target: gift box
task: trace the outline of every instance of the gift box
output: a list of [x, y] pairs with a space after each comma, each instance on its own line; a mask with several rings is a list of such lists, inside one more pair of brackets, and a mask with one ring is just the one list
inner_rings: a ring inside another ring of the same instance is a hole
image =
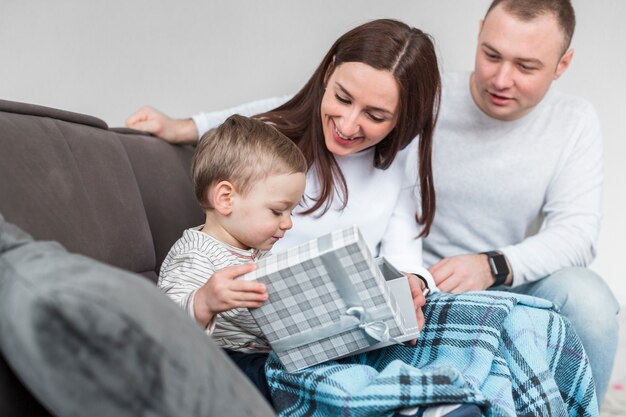
[[383, 258], [373, 258], [357, 227], [354, 226], [322, 236], [317, 239], [270, 256], [259, 261], [256, 270], [239, 278], [245, 280], [258, 280], [267, 286], [269, 299], [259, 308], [249, 310], [287, 371], [292, 372], [333, 359], [417, 338], [419, 332], [414, 308], [407, 278]]

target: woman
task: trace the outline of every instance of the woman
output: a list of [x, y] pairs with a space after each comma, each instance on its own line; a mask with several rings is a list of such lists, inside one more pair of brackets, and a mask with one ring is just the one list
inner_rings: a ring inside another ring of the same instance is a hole
[[[430, 275], [421, 265], [421, 242], [417, 237], [428, 233], [434, 215], [435, 201], [430, 160], [433, 132], [437, 116], [440, 83], [435, 52], [431, 40], [422, 32], [393, 20], [377, 20], [358, 27], [339, 38], [305, 86], [288, 102], [258, 117], [272, 124], [298, 144], [308, 160], [306, 198], [294, 218], [294, 226], [277, 251], [344, 226], [357, 223], [374, 254], [384, 256], [401, 269], [413, 273], [410, 280], [420, 326], [423, 322], [421, 290], [426, 283], [434, 289]], [[286, 374], [272, 357], [266, 368], [275, 406], [285, 414], [308, 411], [329, 415], [358, 410], [380, 414], [407, 406], [447, 402], [473, 402], [484, 405], [493, 415], [540, 414], [546, 410], [570, 411], [579, 408], [589, 415], [595, 415], [593, 399], [582, 399], [594, 395], [590, 372], [579, 342], [559, 316], [547, 310], [525, 306], [547, 307], [536, 300], [478, 293], [455, 296], [436, 294], [426, 306], [427, 323], [415, 349], [400, 346], [384, 349], [311, 368], [302, 373]], [[193, 122], [173, 120], [149, 108], [142, 110], [128, 120], [129, 127], [147, 130], [173, 141], [194, 140], [197, 136]], [[568, 349], [557, 349], [560, 362], [567, 356], [563, 352], [576, 352], [571, 361], [582, 367], [577, 389], [553, 367], [555, 355], [546, 353], [548, 345], [565, 344]], [[525, 328], [526, 323], [534, 323], [551, 330]], [[415, 198], [416, 180], [419, 185], [420, 199]], [[540, 337], [528, 337], [528, 331], [540, 333]], [[512, 385], [502, 379], [506, 374], [514, 381]], [[526, 394], [531, 386], [535, 398]], [[559, 391], [569, 393], [564, 401]]]
[[[435, 285], [428, 271], [422, 267], [420, 234], [426, 234], [434, 217], [435, 203], [430, 157], [440, 91], [440, 80], [435, 50], [430, 38], [421, 31], [393, 20], [377, 20], [356, 28], [339, 38], [331, 48], [314, 74], [298, 94], [282, 106], [258, 116], [272, 124], [299, 145], [310, 167], [305, 194], [307, 198], [300, 209], [295, 210], [293, 230], [274, 246], [276, 252], [309, 240], [345, 225], [358, 225], [373, 254], [385, 257], [401, 270], [414, 273], [424, 278], [424, 283], [412, 280], [417, 307], [424, 304], [423, 291], [427, 281], [434, 290]], [[192, 121], [175, 121], [151, 109], [143, 109], [128, 119], [127, 126], [165, 136], [176, 143], [197, 141], [197, 133]], [[414, 195], [418, 167], [421, 195], [421, 212]], [[423, 322], [421, 308], [417, 308], [420, 328]]]

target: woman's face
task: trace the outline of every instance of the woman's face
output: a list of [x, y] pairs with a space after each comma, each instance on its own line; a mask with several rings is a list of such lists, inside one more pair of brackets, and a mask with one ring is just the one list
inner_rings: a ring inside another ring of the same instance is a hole
[[339, 156], [343, 156], [355, 153], [375, 145], [384, 139], [396, 125], [399, 100], [399, 89], [396, 81], [391, 72], [378, 70], [366, 64], [358, 62], [346, 62], [337, 66], [328, 80], [321, 104], [321, 116], [326, 147], [332, 153]]

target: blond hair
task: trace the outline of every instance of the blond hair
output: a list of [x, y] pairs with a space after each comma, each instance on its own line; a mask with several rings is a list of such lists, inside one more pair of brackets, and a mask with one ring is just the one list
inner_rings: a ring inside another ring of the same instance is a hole
[[295, 143], [270, 125], [259, 120], [238, 115], [233, 115], [222, 124], [203, 135], [192, 159], [192, 181], [197, 200], [205, 210], [211, 209], [210, 188], [222, 181], [229, 181], [240, 194], [244, 195], [258, 182], [272, 175], [299, 173], [306, 173], [308, 167], [305, 158]]

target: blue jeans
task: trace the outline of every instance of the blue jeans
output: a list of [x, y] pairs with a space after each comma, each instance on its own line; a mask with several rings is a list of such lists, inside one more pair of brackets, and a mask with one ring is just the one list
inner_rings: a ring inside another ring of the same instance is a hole
[[524, 294], [546, 299], [552, 301], [557, 307], [562, 315], [568, 318], [579, 336], [588, 356], [595, 382], [598, 401], [601, 406], [609, 384], [617, 347], [618, 337], [618, 326], [617, 315], [619, 311], [619, 305], [612, 292], [602, 278], [588, 268], [572, 267], [559, 270], [542, 279], [511, 288], [502, 286], [493, 289]]

